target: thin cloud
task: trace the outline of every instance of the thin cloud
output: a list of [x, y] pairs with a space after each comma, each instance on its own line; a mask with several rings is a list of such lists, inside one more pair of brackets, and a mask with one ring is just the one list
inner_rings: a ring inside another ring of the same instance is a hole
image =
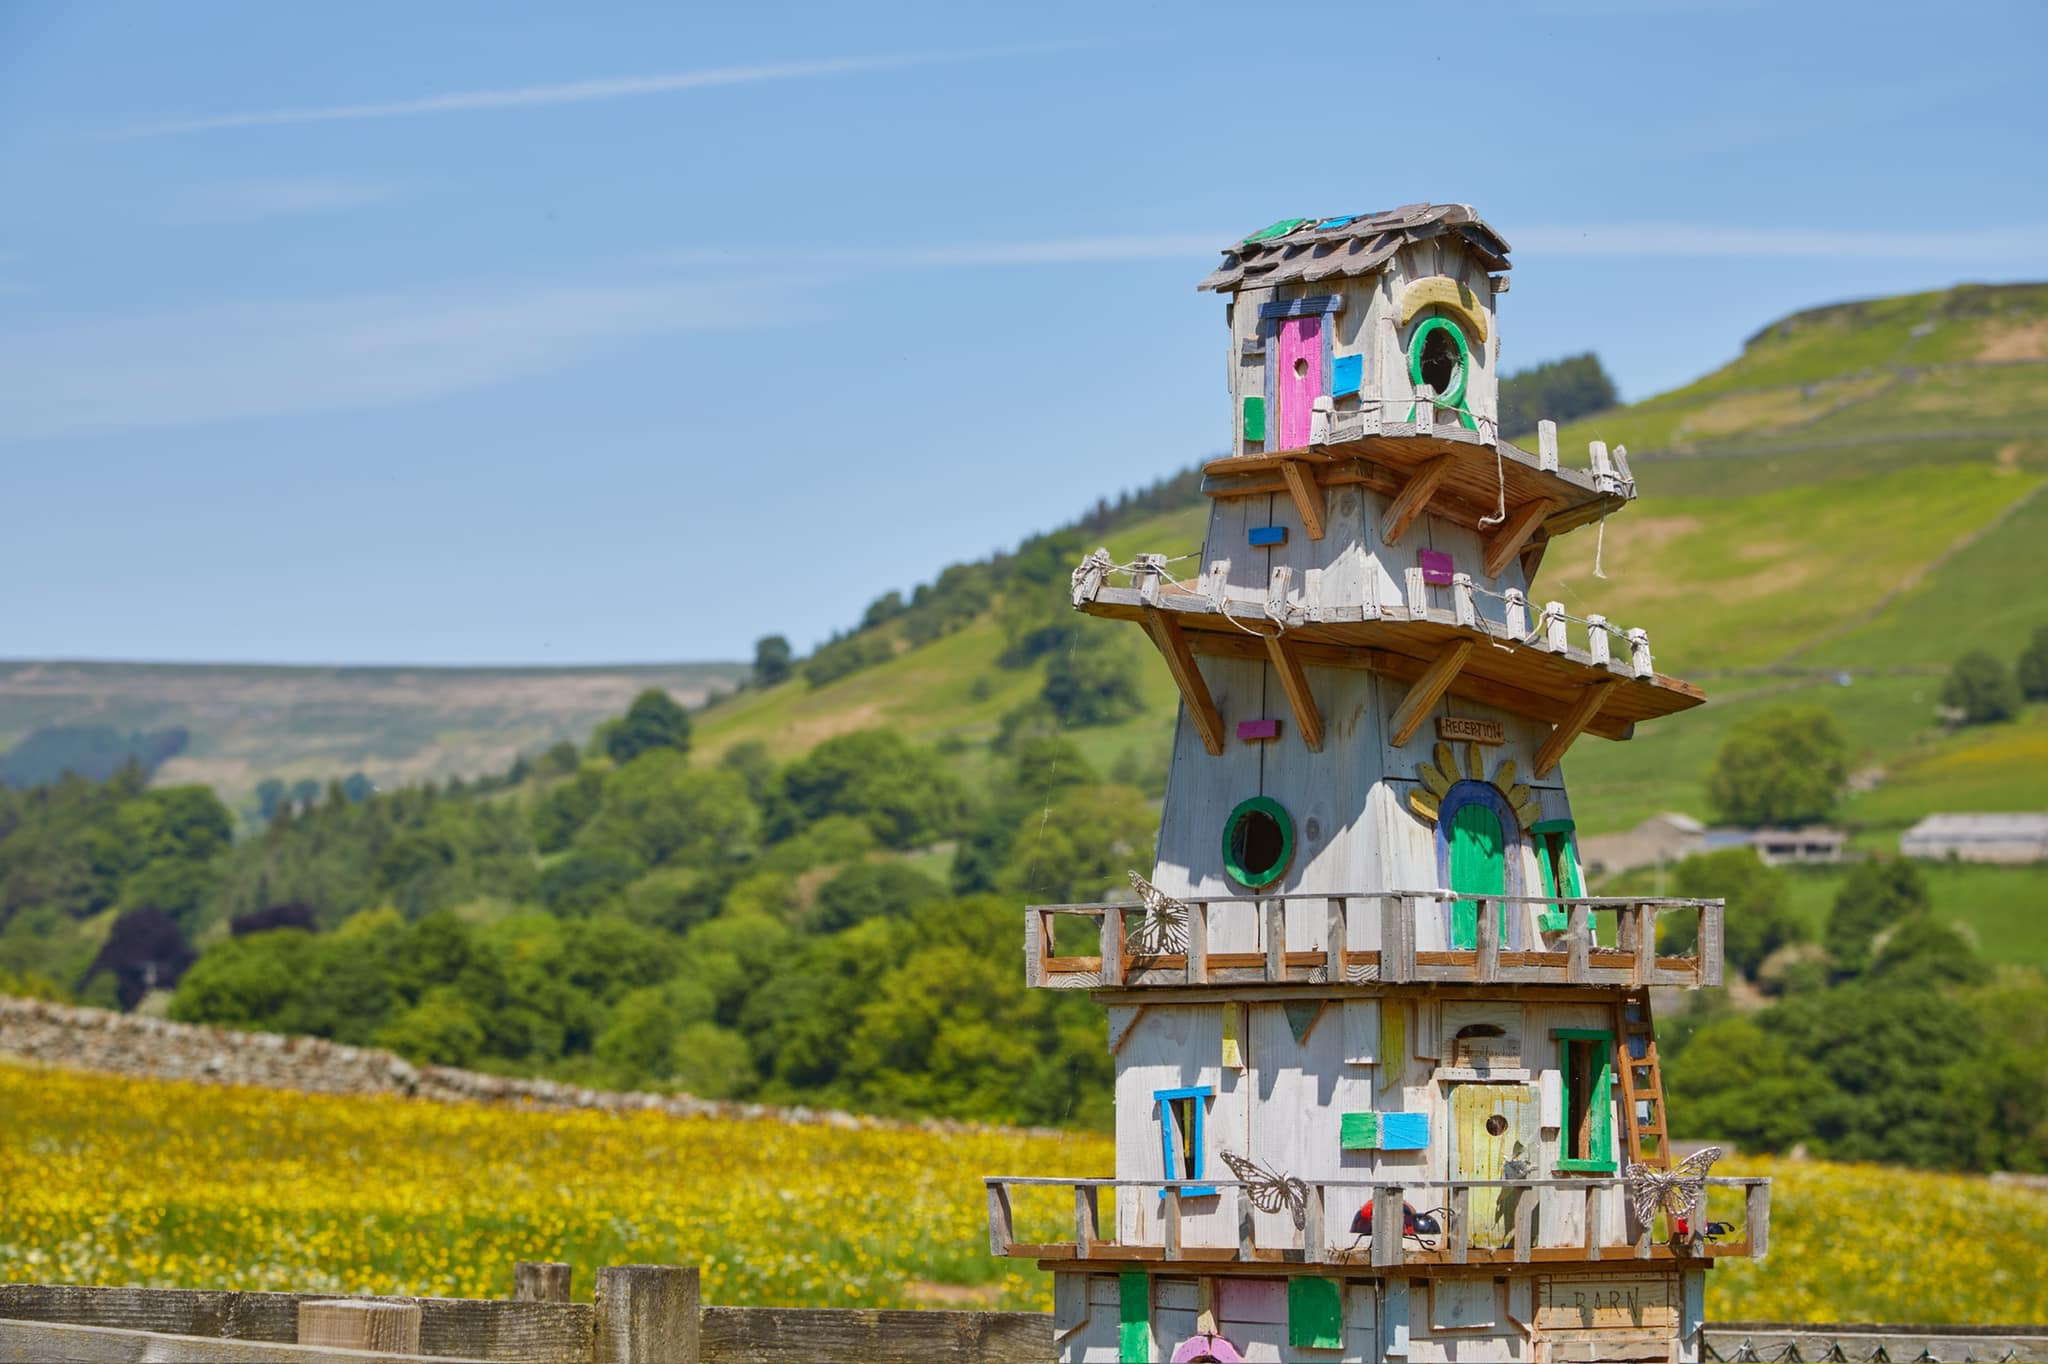
[[1584, 228], [1564, 226], [1525, 228], [1509, 233], [1517, 252], [1604, 257], [1623, 256], [1765, 259], [1916, 259], [2003, 261], [2048, 256], [2048, 225], [1922, 232], [1756, 228], [1665, 222], [1603, 224]]
[[1229, 232], [1073, 237], [1004, 242], [905, 244], [869, 248], [839, 244], [793, 244], [784, 246], [688, 247], [653, 252], [641, 258], [642, 263], [678, 267], [750, 265], [772, 266], [797, 259], [812, 267], [878, 269], [1026, 267], [1156, 260], [1180, 260], [1215, 255], [1234, 238]]
[[386, 201], [396, 196], [403, 188], [397, 182], [367, 182], [328, 177], [299, 177], [235, 182], [198, 187], [185, 196], [169, 215], [185, 223], [225, 223], [344, 210]]
[[938, 55], [896, 55], [766, 63], [542, 85], [442, 93], [395, 101], [237, 112], [132, 125], [109, 135], [116, 138], [165, 137], [231, 129], [401, 118], [588, 103], [770, 81], [793, 80], [898, 68], [948, 59]]
[[607, 341], [637, 334], [760, 324], [763, 285], [729, 281], [714, 285], [517, 286], [236, 304], [0, 335], [0, 370], [9, 376], [10, 400], [0, 407], [0, 444], [377, 407], [481, 388], [558, 366]]

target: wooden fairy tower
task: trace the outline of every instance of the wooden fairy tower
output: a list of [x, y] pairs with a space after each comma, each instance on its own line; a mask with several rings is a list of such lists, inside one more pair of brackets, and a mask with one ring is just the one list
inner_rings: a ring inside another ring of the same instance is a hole
[[1714, 985], [1721, 977], [1721, 902], [1586, 897], [1561, 759], [1583, 735], [1626, 741], [1638, 723], [1700, 704], [1700, 690], [1655, 671], [1647, 633], [1531, 600], [1531, 583], [1551, 539], [1623, 510], [1636, 494], [1624, 451], [1591, 446], [1589, 468], [1563, 465], [1547, 423], [1533, 454], [1499, 438], [1497, 297], [1507, 290], [1508, 245], [1466, 206], [1422, 204], [1377, 214], [1279, 222], [1231, 246], [1202, 287], [1225, 295], [1233, 453], [1204, 468], [1212, 516], [1199, 562], [1089, 556], [1073, 575], [1077, 608], [1139, 625], [1156, 645], [1182, 696], [1155, 867], [1134, 872], [1131, 903], [1029, 907], [1025, 949], [1030, 985], [1092, 991], [1106, 1006], [1116, 1077], [1116, 1167], [1112, 1178], [988, 1180], [992, 1248], [1050, 1269], [1062, 1360], [1695, 1360], [1705, 1272], [1717, 1256], [1765, 1253], [1768, 1184], [1706, 1176], [1713, 1152], [1671, 1166], [1650, 990]]

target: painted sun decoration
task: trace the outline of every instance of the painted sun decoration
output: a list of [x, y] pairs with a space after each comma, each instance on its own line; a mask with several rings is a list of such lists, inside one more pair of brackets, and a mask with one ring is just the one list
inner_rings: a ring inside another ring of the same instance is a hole
[[[1076, 609], [1141, 627], [1182, 698], [1154, 861], [1129, 869], [1137, 900], [1027, 907], [1024, 971], [1032, 987], [1089, 990], [1105, 1006], [1114, 1072], [1115, 1170], [986, 1182], [993, 1251], [1034, 1260], [1052, 1276], [1054, 1332], [1062, 1364], [1177, 1360], [1696, 1361], [1706, 1272], [1718, 1257], [1765, 1254], [1770, 1186], [1672, 1163], [1649, 991], [1720, 983], [1721, 902], [1587, 898], [1564, 763], [1580, 740], [1627, 741], [1640, 725], [1702, 703], [1699, 689], [1656, 670], [1647, 633], [1574, 618], [1535, 589], [1549, 543], [1627, 508], [1636, 492], [1624, 451], [1597, 443], [1568, 463], [1546, 423], [1530, 452], [1500, 437], [1497, 374], [1509, 245], [1467, 206], [1419, 204], [1381, 213], [1282, 221], [1229, 245], [1203, 286], [1226, 298], [1231, 453], [1203, 466], [1210, 517], [1199, 568], [1166, 574], [1163, 554], [1121, 565], [1097, 549], [1072, 574]], [[1691, 956], [1660, 951], [1657, 925], [1668, 916], [1690, 928]]]
[[[1418, 787], [1409, 792], [1409, 807], [1426, 821], [1435, 822], [1438, 818], [1443, 800], [1460, 780], [1486, 781], [1484, 752], [1478, 744], [1466, 743], [1464, 771], [1461, 776], [1452, 745], [1439, 741], [1433, 749], [1433, 760], [1423, 760], [1416, 765]], [[1517, 769], [1515, 759], [1505, 758], [1496, 768], [1489, 782], [1501, 795], [1524, 829], [1531, 827], [1541, 819], [1541, 809], [1530, 786], [1516, 782]]]

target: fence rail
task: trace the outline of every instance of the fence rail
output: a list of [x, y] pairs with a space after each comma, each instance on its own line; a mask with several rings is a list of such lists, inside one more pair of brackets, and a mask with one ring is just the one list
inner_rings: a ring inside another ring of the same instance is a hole
[[[1036, 905], [1026, 907], [1026, 985], [1059, 989], [1134, 988], [1262, 984], [1549, 984], [1616, 987], [1720, 985], [1724, 901], [1702, 899], [1493, 896], [1460, 895], [1449, 891], [1391, 891], [1187, 898], [1179, 950], [1162, 950], [1145, 935], [1147, 909], [1136, 902]], [[1691, 920], [1694, 948], [1687, 954], [1658, 952], [1658, 921], [1672, 915]], [[1059, 920], [1093, 920], [1086, 944], [1062, 943]], [[1472, 946], [1456, 947], [1459, 909], [1470, 906]]]
[[[1770, 1180], [1762, 1178], [1709, 1178], [1707, 1187], [1741, 1190], [1744, 1217], [1739, 1239], [1710, 1241], [1698, 1236], [1658, 1241], [1655, 1226], [1638, 1223], [1630, 1209], [1625, 1180], [1596, 1178], [1471, 1179], [1426, 1181], [1334, 1180], [1308, 1181], [1297, 1233], [1287, 1245], [1259, 1245], [1247, 1183], [1226, 1179], [1136, 1180], [996, 1176], [986, 1179], [990, 1254], [1050, 1261], [1183, 1261], [1217, 1263], [1294, 1263], [1416, 1268], [1440, 1265], [1764, 1257], [1768, 1251]], [[1016, 1239], [1013, 1190], [1063, 1187], [1073, 1190], [1073, 1238], [1033, 1244]], [[1348, 1248], [1337, 1244], [1343, 1219], [1329, 1216], [1340, 1197], [1345, 1206], [1443, 1211], [1441, 1236], [1419, 1238], [1405, 1233], [1405, 1217], [1372, 1215], [1369, 1246], [1359, 1234]], [[1105, 1233], [1100, 1195], [1104, 1191], [1155, 1191], [1157, 1215], [1120, 1216], [1117, 1223], [1137, 1231], [1127, 1238]], [[1203, 1227], [1235, 1229], [1229, 1241], [1187, 1233], [1191, 1198], [1213, 1206], [1200, 1213]], [[1488, 1194], [1502, 1232], [1489, 1235], [1470, 1215], [1475, 1193]]]

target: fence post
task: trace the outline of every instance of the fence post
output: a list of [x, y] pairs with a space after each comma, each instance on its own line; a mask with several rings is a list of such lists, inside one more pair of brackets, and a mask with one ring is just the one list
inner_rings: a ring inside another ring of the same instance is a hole
[[1404, 1259], [1403, 1236], [1405, 1215], [1404, 1190], [1400, 1185], [1382, 1185], [1373, 1187], [1371, 1194], [1374, 1203], [1371, 1263], [1376, 1266], [1396, 1266], [1402, 1264]]
[[573, 1271], [570, 1264], [557, 1262], [531, 1262], [521, 1261], [514, 1264], [514, 1301], [548, 1302], [565, 1303], [570, 1301]]
[[300, 1301], [297, 1310], [296, 1341], [301, 1345], [404, 1354], [419, 1354], [421, 1310], [417, 1304], [352, 1300]]
[[594, 1299], [596, 1325], [594, 1364], [700, 1364], [700, 1287], [697, 1267], [628, 1265], [601, 1268], [597, 1271]]

